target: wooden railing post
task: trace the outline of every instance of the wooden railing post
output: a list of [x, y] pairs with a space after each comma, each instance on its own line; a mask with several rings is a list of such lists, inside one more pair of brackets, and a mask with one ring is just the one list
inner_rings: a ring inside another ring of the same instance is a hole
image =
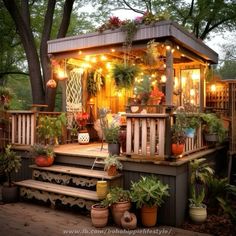
[[165, 153], [164, 153], [166, 158], [170, 158], [171, 156], [171, 136], [172, 138], [171, 131], [171, 115], [172, 109], [171, 107], [167, 107], [166, 110], [167, 115], [168, 113], [168, 117], [166, 119], [166, 123], [165, 140]]

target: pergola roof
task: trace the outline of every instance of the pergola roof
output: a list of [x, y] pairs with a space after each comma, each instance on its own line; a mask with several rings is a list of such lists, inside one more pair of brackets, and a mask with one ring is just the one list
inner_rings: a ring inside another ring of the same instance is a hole
[[[182, 27], [176, 23], [171, 21], [161, 21], [153, 25], [142, 25], [138, 30], [133, 40], [133, 44], [136, 45], [147, 42], [153, 39], [163, 41], [168, 40], [182, 48], [183, 53], [192, 54], [196, 58], [204, 62], [214, 64], [218, 63], [218, 54], [193, 35], [189, 33]], [[69, 37], [48, 41], [48, 54], [59, 54], [71, 51], [71, 52], [79, 50], [89, 49], [102, 48], [110, 46], [122, 46], [125, 40], [125, 33], [119, 29], [114, 30], [108, 30], [101, 33], [98, 32]]]

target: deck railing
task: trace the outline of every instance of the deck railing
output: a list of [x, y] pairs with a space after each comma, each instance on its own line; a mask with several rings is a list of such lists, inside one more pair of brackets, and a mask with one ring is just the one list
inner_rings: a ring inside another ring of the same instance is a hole
[[35, 143], [38, 139], [37, 133], [36, 131], [39, 117], [47, 115], [48, 116], [57, 116], [61, 114], [62, 113], [56, 112], [48, 112], [28, 111], [22, 111], [16, 110], [18, 111], [9, 111], [10, 115], [11, 123], [11, 135], [10, 139], [12, 144], [19, 145], [34, 145]]
[[126, 153], [128, 155], [138, 155], [146, 157], [150, 157], [159, 156], [164, 157], [165, 153], [165, 143], [166, 123], [166, 119], [169, 117], [168, 114], [159, 114], [149, 113], [145, 114], [137, 113], [126, 113], [127, 125]]
[[36, 134], [35, 130], [36, 124], [36, 113], [32, 111], [8, 111], [11, 115], [11, 142], [12, 144], [23, 145], [33, 145], [35, 142], [35, 138]]
[[203, 138], [203, 134], [202, 125], [201, 125], [196, 129], [196, 133], [194, 137], [195, 138], [187, 138], [185, 143], [185, 147], [183, 155], [191, 154], [191, 153], [199, 151], [203, 149], [207, 148], [207, 146], [204, 142]]

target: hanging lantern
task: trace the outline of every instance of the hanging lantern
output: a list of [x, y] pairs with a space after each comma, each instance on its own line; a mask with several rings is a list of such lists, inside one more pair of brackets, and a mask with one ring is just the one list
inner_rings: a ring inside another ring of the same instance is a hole
[[54, 79], [50, 79], [47, 83], [46, 86], [50, 88], [56, 88], [57, 84], [55, 80]]
[[59, 80], [63, 80], [67, 78], [67, 76], [66, 71], [65, 71], [61, 69], [60, 68], [57, 72], [57, 79]]

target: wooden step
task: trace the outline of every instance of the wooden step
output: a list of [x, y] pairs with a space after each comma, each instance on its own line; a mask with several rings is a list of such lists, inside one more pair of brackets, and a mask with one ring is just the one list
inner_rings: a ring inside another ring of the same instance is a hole
[[45, 171], [49, 171], [54, 172], [67, 174], [81, 176], [94, 178], [101, 179], [110, 180], [115, 179], [121, 177], [121, 174], [119, 174], [115, 176], [108, 176], [107, 172], [106, 171], [98, 170], [94, 170], [77, 167], [66, 166], [58, 165], [53, 165], [49, 167], [39, 167], [36, 165], [30, 165], [30, 168]]
[[80, 198], [88, 200], [96, 201], [100, 201], [99, 200], [95, 191], [94, 191], [83, 189], [72, 187], [54, 184], [46, 182], [36, 181], [38, 180], [33, 180], [29, 179], [31, 180], [25, 180], [17, 182], [15, 182], [15, 184], [21, 187], [24, 187], [32, 189], [41, 190], [47, 192], [55, 193], [57, 194], [64, 195], [76, 198]]

